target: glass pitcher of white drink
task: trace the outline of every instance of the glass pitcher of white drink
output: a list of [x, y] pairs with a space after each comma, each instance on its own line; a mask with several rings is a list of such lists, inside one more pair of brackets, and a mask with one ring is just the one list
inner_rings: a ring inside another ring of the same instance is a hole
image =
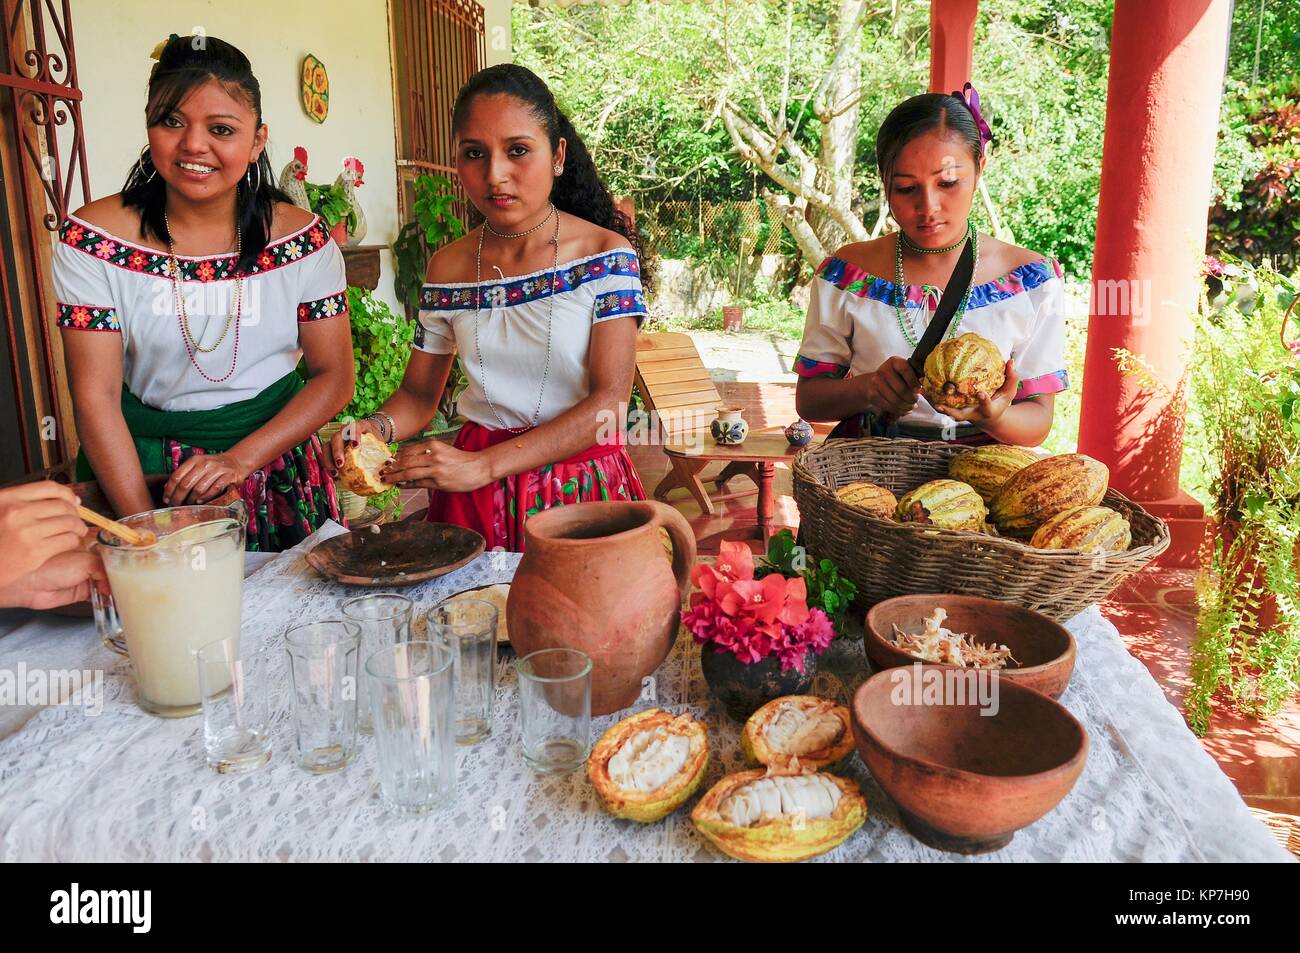
[[130, 546], [105, 531], [99, 534], [99, 547], [112, 591], [111, 599], [95, 598], [96, 620], [102, 631], [111, 627], [114, 614], [119, 622], [136, 679], [139, 705], [148, 712], [167, 717], [183, 717], [201, 712], [196, 650], [214, 641], [239, 638], [246, 522], [242, 503], [234, 506], [189, 506], [161, 509], [124, 518], [121, 522], [134, 529], [149, 530], [159, 538], [152, 546]]

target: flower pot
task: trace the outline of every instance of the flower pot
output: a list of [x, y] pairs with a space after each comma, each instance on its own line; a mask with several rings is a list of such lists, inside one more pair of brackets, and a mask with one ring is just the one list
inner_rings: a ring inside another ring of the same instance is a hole
[[743, 443], [748, 433], [748, 423], [742, 418], [742, 408], [731, 406], [720, 406], [717, 410], [717, 417], [711, 424], [710, 432], [716, 444], [723, 445], [735, 445]]
[[779, 697], [794, 694], [809, 694], [816, 671], [816, 658], [810, 650], [805, 654], [804, 673], [792, 668], [781, 672], [779, 657], [773, 656], [748, 664], [742, 662], [730, 651], [718, 653], [710, 643], [700, 647], [700, 661], [705, 680], [711, 692], [722, 704], [730, 716], [738, 722], [744, 722], [761, 706]]
[[342, 248], [348, 244], [347, 221], [345, 218], [329, 229], [329, 233], [339, 247]]
[[723, 323], [723, 327], [725, 331], [738, 332], [743, 329], [743, 322], [744, 310], [743, 306], [733, 305], [722, 307]]

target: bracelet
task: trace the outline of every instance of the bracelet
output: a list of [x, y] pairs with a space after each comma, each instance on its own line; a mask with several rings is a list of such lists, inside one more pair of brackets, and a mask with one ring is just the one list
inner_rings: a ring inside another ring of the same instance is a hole
[[388, 425], [388, 442], [391, 443], [396, 441], [396, 427], [394, 418], [386, 412], [378, 411], [377, 413], [386, 418]]
[[[375, 422], [379, 427], [381, 439], [386, 443], [391, 442], [391, 430], [383, 418], [385, 416], [377, 412], [366, 416], [363, 420], [370, 420]], [[391, 416], [387, 420], [392, 421]]]

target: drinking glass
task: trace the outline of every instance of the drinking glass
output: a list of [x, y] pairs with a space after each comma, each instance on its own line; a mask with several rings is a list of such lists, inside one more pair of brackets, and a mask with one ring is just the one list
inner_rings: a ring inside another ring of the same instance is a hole
[[[361, 642], [360, 659], [364, 661], [383, 648], [410, 640], [413, 609], [413, 603], [409, 598], [395, 593], [374, 593], [347, 600], [342, 604], [341, 611], [344, 619], [357, 623], [361, 629]], [[369, 680], [363, 673], [358, 683], [357, 706], [358, 729], [368, 735], [372, 729], [369, 695]]]
[[356, 697], [361, 632], [358, 624], [349, 620], [332, 620], [294, 626], [285, 633], [285, 641], [289, 659], [299, 766], [312, 773], [324, 773], [341, 769], [351, 761], [356, 751]]
[[484, 600], [459, 599], [432, 607], [426, 614], [428, 637], [447, 646], [453, 656], [456, 705], [456, 744], [472, 745], [490, 736], [495, 684], [498, 614], [497, 608]]
[[584, 653], [573, 649], [553, 648], [534, 652], [515, 662], [519, 680], [520, 715], [524, 759], [533, 769], [543, 774], [563, 774], [582, 768], [589, 753], [592, 659]]
[[268, 713], [268, 651], [259, 643], [241, 646], [240, 639], [222, 639], [203, 646], [196, 654], [204, 727], [204, 745], [208, 765], [218, 773], [231, 774], [253, 771], [267, 763], [271, 755], [270, 725]]
[[445, 645], [428, 641], [409, 641], [379, 649], [366, 662], [366, 674], [372, 684], [370, 693], [382, 798], [388, 809], [405, 814], [422, 814], [442, 806], [452, 798], [456, 779], [453, 656]]

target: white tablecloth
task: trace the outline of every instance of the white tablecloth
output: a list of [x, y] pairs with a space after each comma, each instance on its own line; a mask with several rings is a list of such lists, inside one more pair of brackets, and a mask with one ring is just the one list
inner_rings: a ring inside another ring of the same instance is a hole
[[[90, 621], [7, 613], [0, 620], [0, 669], [104, 668], [103, 711], [76, 695], [66, 704], [5, 712], [0, 731], [0, 861], [27, 860], [386, 860], [707, 861], [725, 859], [693, 830], [686, 808], [653, 826], [615, 820], [601, 810], [583, 771], [561, 778], [535, 776], [524, 763], [519, 750], [515, 679], [503, 663], [492, 737], [475, 747], [458, 749], [458, 785], [454, 805], [421, 819], [387, 815], [378, 799], [374, 743], [366, 738], [357, 759], [341, 773], [313, 776], [294, 765], [283, 655], [276, 653], [272, 761], [256, 773], [235, 777], [216, 776], [203, 762], [201, 718], [164, 720], [137, 709], [127, 662], [97, 644]], [[1284, 861], [1292, 858], [1250, 814], [1231, 783], [1198, 743], [1142, 665], [1128, 654], [1115, 629], [1094, 606], [1068, 623], [1080, 650], [1074, 678], [1062, 702], [1084, 723], [1092, 742], [1086, 769], [1072, 793], [1046, 817], [1017, 834], [1008, 848], [976, 859], [947, 854], [923, 846], [899, 826], [893, 806], [855, 757], [849, 770], [863, 786], [871, 811], [864, 827], [822, 861], [955, 860]], [[311, 540], [256, 572], [245, 585], [244, 626], [277, 637], [290, 623], [336, 617], [338, 602], [358, 592], [323, 580], [302, 557]], [[689, 709], [706, 720], [714, 756], [702, 789], [742, 766], [736, 727], [707, 693], [694, 644], [684, 635], [656, 674], [659, 706]], [[407, 590], [425, 606], [457, 590], [508, 578], [518, 557], [491, 552], [453, 574]], [[820, 659], [817, 690], [846, 696], [867, 670], [860, 643], [839, 642]], [[593, 720], [594, 740], [618, 715]], [[331, 525], [318, 536], [342, 531]]]

